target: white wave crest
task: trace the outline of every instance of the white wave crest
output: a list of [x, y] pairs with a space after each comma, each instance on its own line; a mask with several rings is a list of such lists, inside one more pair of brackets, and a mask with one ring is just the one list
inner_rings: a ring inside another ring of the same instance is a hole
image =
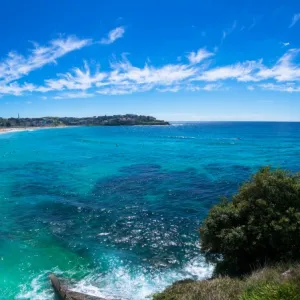
[[86, 277], [75, 285], [73, 289], [74, 291], [81, 292], [96, 296], [103, 297], [107, 299], [139, 300], [147, 299], [151, 299], [153, 294], [162, 290], [176, 281], [190, 278], [199, 280], [207, 278], [211, 276], [214, 267], [205, 263], [202, 258], [197, 258], [183, 266], [183, 268], [179, 269], [160, 271], [161, 272], [155, 271], [151, 273], [148, 272], [141, 267], [135, 270], [129, 270], [124, 266], [115, 267], [105, 274], [94, 274]]
[[[142, 267], [129, 268], [123, 265], [123, 261], [110, 257], [111, 267], [107, 273], [99, 273], [95, 272], [83, 278], [72, 286], [72, 290], [90, 295], [101, 297], [110, 300], [116, 299], [129, 300], [138, 300], [151, 299], [153, 294], [161, 291], [176, 281], [191, 278], [197, 280], [205, 279], [211, 276], [213, 269], [213, 265], [207, 265], [202, 257], [195, 258], [180, 268], [172, 269], [165, 269], [160, 271], [154, 270], [150, 272]], [[58, 269], [44, 271], [40, 274], [32, 279], [30, 283], [20, 285], [20, 291], [16, 298], [17, 299], [44, 300], [53, 300], [54, 294], [48, 276], [52, 272], [62, 277], [71, 278], [75, 275], [73, 272], [62, 272]]]
[[20, 291], [18, 295], [17, 294], [16, 299], [21, 299], [40, 300], [48, 300], [53, 299], [53, 291], [50, 286], [50, 283], [48, 289], [45, 285], [45, 276], [47, 276], [45, 272], [43, 272], [43, 273], [39, 275], [31, 280], [30, 284], [22, 284], [20, 287]]

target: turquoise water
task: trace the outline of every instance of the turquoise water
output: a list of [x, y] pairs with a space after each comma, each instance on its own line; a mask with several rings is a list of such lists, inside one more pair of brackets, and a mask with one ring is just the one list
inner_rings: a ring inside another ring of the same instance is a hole
[[41, 130], [0, 135], [0, 217], [0, 299], [54, 299], [47, 277], [50, 271], [72, 279], [74, 289], [112, 298], [131, 299], [144, 299], [175, 281], [184, 278], [204, 278], [211, 273], [213, 267], [206, 264], [199, 252], [199, 225], [212, 205], [223, 195], [229, 196], [236, 192], [239, 185], [261, 166], [270, 164], [275, 167], [282, 167], [297, 171], [300, 163], [300, 123], [198, 123], [194, 124], [176, 124], [166, 127], [87, 127]]

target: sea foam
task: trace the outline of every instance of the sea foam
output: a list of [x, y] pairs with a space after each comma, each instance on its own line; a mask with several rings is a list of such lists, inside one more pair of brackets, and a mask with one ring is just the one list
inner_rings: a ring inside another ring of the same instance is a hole
[[129, 270], [124, 266], [121, 265], [112, 269], [107, 274], [92, 274], [87, 276], [75, 285], [72, 290], [110, 299], [135, 300], [152, 299], [153, 294], [161, 291], [176, 281], [189, 278], [197, 280], [205, 279], [211, 276], [214, 267], [205, 263], [202, 257], [199, 258], [196, 258], [186, 264], [181, 268], [161, 270], [162, 271], [154, 270], [151, 272], [140, 267], [139, 267], [134, 270]]

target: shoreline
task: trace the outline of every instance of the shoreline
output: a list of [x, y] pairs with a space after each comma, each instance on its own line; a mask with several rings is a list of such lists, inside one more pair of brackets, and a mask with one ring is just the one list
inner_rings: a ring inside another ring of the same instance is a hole
[[44, 127], [23, 127], [5, 128], [0, 128], [0, 135], [12, 133], [28, 131], [33, 131], [47, 129], [56, 129], [67, 128], [71, 126], [59, 126], [55, 127], [51, 126], [46, 126]]
[[[91, 125], [78, 125], [70, 126], [64, 125], [62, 126], [48, 126], [42, 127], [44, 126], [38, 127], [19, 127], [5, 128], [1, 128], [0, 126], [0, 135], [11, 133], [21, 132], [28, 131], [32, 131], [48, 129], [57, 129], [68, 128], [81, 127], [85, 126], [89, 127]], [[169, 125], [155, 125], [152, 124], [148, 125], [95, 125], [90, 127], [114, 127], [131, 126], [129, 127], [138, 126], [156, 126], [154, 127], [163, 126], [171, 126], [171, 124]]]

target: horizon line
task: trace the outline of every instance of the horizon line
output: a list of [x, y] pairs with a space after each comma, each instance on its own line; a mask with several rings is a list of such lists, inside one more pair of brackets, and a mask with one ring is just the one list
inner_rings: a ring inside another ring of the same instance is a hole
[[[108, 117], [120, 115], [119, 116], [131, 115], [144, 116], [148, 116], [156, 118], [158, 120], [164, 121], [172, 123], [182, 122], [185, 123], [217, 123], [234, 122], [239, 123], [237, 122], [243, 123], [241, 122], [256, 123], [300, 123], [300, 120], [172, 120], [157, 118], [151, 115], [145, 114], [130, 113], [127, 113], [123, 114], [106, 114], [102, 115], [86, 116], [45, 116], [27, 117], [29, 116], [20, 117], [21, 119], [24, 118], [32, 119], [41, 118], [86, 118], [101, 117], [108, 116]], [[13, 118], [14, 119], [18, 119], [18, 115], [17, 117], [12, 116], [8, 117], [1, 117], [0, 115], [0, 118], [5, 119]]]

